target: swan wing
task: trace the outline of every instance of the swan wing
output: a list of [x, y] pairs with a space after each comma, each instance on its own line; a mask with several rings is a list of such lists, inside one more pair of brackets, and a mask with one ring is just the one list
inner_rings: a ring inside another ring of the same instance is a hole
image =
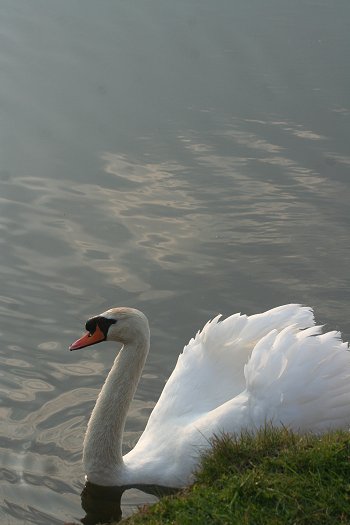
[[160, 426], [169, 424], [171, 420], [177, 421], [177, 425], [183, 425], [212, 410], [239, 394], [246, 387], [246, 379], [244, 373], [244, 366], [248, 362], [255, 344], [274, 329], [279, 332], [291, 324], [301, 329], [315, 325], [312, 309], [295, 304], [290, 304], [275, 308], [266, 312], [250, 316], [235, 314], [221, 321], [219, 316], [208, 322], [203, 329], [188, 344], [180, 355], [175, 368], [164, 388], [158, 402], [149, 419], [145, 432], [152, 431], [153, 425], [159, 433]]

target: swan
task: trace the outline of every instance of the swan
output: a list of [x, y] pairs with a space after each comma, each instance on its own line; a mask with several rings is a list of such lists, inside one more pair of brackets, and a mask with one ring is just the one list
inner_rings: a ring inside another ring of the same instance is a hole
[[337, 428], [348, 428], [350, 421], [350, 356], [347, 343], [343, 343], [338, 332], [322, 333], [322, 327], [315, 325], [312, 309], [296, 304], [287, 304], [253, 316], [235, 314], [221, 321], [220, 315], [209, 321], [185, 347], [150, 416], [146, 427], [134, 449], [122, 457], [122, 439], [127, 413], [141, 375], [150, 346], [150, 331], [146, 315], [133, 308], [112, 308], [88, 320], [86, 324], [87, 333], [69, 347], [73, 351], [105, 341], [116, 341], [123, 345], [116, 358], [99, 395], [88, 424], [83, 447], [83, 462], [87, 481], [96, 485], [126, 487], [158, 486], [180, 488], [191, 483], [202, 450], [210, 446], [210, 437], [221, 432], [239, 433], [243, 430], [253, 431], [269, 422], [276, 426], [283, 425], [300, 432], [323, 432]]

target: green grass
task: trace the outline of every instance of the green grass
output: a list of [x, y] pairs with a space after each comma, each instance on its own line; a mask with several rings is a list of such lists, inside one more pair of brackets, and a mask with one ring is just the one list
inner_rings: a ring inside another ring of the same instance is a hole
[[126, 525], [148, 524], [153, 525], [206, 525], [210, 524], [247, 525], [284, 525], [288, 524], [311, 525], [350, 524], [350, 435], [344, 432], [334, 432], [318, 437], [309, 435], [299, 436], [285, 429], [279, 430], [267, 427], [253, 436], [247, 433], [235, 438], [225, 436], [213, 438], [213, 450], [203, 456], [201, 467], [197, 475], [196, 484], [175, 496], [163, 498], [160, 502], [144, 509], [122, 523]]

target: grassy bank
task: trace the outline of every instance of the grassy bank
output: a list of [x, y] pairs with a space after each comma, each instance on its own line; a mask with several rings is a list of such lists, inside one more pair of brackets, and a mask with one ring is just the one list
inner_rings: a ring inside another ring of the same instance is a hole
[[350, 524], [350, 438], [348, 433], [342, 432], [330, 433], [319, 438], [312, 436], [298, 436], [284, 429], [278, 430], [268, 428], [260, 431], [254, 438], [247, 434], [241, 436], [239, 440], [225, 436], [214, 440], [212, 451], [203, 457], [202, 463], [195, 485], [178, 495], [164, 498], [158, 503], [141, 511], [122, 523], [126, 525], [138, 525], [143, 524], [160, 525], [173, 524], [180, 525], [229, 524], [270, 525], [303, 524], [307, 525]]

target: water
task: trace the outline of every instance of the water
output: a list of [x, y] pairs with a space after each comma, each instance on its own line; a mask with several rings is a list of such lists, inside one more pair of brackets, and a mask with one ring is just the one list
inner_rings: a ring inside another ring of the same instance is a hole
[[[319, 322], [350, 337], [349, 304], [350, 69], [349, 2], [345, 1], [306, 0], [292, 3], [285, 0], [249, 1], [104, 1], [0, 0], [0, 86], [1, 336], [1, 453], [2, 469], [0, 522], [5, 525], [61, 523], [81, 519], [80, 496], [84, 475], [81, 464], [82, 440], [89, 413], [113, 358], [113, 346], [70, 353], [67, 346], [80, 335], [86, 318], [115, 305], [137, 306], [148, 315], [152, 329], [152, 350], [126, 425], [125, 451], [134, 445], [184, 344], [211, 316], [239, 311], [253, 313], [290, 301], [313, 305]], [[124, 497], [124, 514], [149, 498], [136, 491]]]

